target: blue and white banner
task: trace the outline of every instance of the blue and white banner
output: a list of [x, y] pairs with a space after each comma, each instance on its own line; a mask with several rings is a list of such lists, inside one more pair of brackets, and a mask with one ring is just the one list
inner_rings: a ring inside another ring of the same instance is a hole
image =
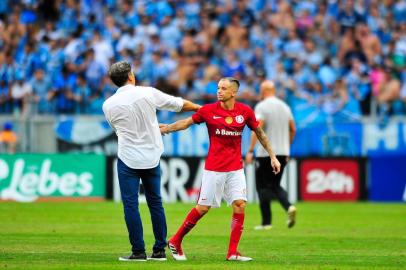
[[314, 156], [351, 156], [356, 157], [364, 156], [368, 157], [372, 156], [389, 155], [406, 155], [406, 119], [402, 118], [392, 118], [389, 122], [384, 124], [366, 119], [361, 122], [337, 123], [321, 123], [311, 125], [298, 129], [297, 134], [292, 147], [292, 155], [297, 157]]
[[67, 153], [65, 152], [76, 153], [93, 153], [111, 155], [115, 155], [117, 152], [117, 137], [106, 121], [101, 118], [97, 119], [84, 117], [63, 117], [55, 124], [55, 130], [57, 141], [58, 152]]
[[394, 118], [390, 122], [383, 126], [379, 124], [375, 123], [365, 123], [363, 126], [362, 149], [362, 155], [367, 156], [394, 155], [406, 155], [406, 119], [398, 119]]
[[311, 156], [354, 156], [354, 157], [362, 155], [361, 151], [362, 139], [362, 123], [341, 123], [335, 124], [331, 123], [329, 124], [323, 123], [298, 129], [291, 151], [292, 156], [300, 157]]
[[[332, 121], [311, 123], [305, 126], [297, 124], [298, 128], [291, 151], [292, 156], [296, 157], [317, 156], [331, 156], [364, 157], [387, 155], [406, 155], [406, 118], [392, 118], [389, 122], [384, 124], [366, 119], [358, 122], [336, 123]], [[115, 155], [117, 151], [117, 139], [114, 133], [105, 121], [100, 119], [78, 117], [61, 119], [57, 124], [55, 130], [58, 141], [58, 152], [79, 152], [102, 153], [109, 155]], [[186, 130], [170, 134], [163, 137], [165, 149], [164, 156], [199, 157], [207, 156], [209, 141], [206, 125], [193, 125]], [[245, 154], [249, 146], [251, 133], [247, 127], [242, 134], [242, 153]]]

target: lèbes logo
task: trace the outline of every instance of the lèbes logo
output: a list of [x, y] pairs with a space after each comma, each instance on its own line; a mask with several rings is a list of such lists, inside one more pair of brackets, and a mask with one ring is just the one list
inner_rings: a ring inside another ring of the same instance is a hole
[[41, 196], [59, 195], [66, 196], [72, 196], [76, 195], [83, 196], [89, 196], [94, 189], [92, 181], [94, 177], [90, 172], [84, 172], [80, 173], [68, 171], [60, 174], [52, 171], [52, 161], [49, 159], [45, 159], [38, 165], [26, 165], [24, 159], [18, 158], [11, 167], [6, 161], [0, 159], [0, 199], [7, 200], [14, 200], [22, 202], [31, 202], [36, 200]]

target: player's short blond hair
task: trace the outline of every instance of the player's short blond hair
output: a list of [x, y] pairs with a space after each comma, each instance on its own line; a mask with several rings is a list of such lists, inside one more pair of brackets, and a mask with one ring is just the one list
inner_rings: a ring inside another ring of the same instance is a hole
[[234, 90], [237, 92], [239, 88], [240, 84], [240, 83], [236, 78], [232, 77], [224, 77], [219, 80], [225, 80], [229, 81], [232, 85], [234, 85], [236, 89]]

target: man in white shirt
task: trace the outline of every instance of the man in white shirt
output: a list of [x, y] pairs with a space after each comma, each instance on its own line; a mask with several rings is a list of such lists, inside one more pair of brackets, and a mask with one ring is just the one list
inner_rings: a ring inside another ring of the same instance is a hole
[[[287, 212], [288, 216], [287, 226], [290, 228], [294, 226], [296, 219], [296, 207], [289, 202], [286, 191], [280, 185], [282, 175], [290, 154], [290, 144], [292, 143], [296, 130], [295, 125], [291, 111], [287, 104], [275, 96], [276, 91], [274, 83], [268, 80], [262, 83], [260, 87], [262, 101], [257, 104], [255, 108], [256, 117], [260, 123], [272, 145], [277, 158], [281, 165], [280, 173], [276, 174], [272, 173], [268, 153], [261, 146], [257, 149], [256, 156], [256, 186], [260, 202], [260, 207], [262, 218], [262, 225], [256, 226], [255, 230], [270, 229], [272, 226], [272, 214], [270, 206], [272, 196], [276, 197]], [[256, 134], [252, 133], [250, 146], [245, 159], [247, 163], [252, 163], [254, 148], [257, 141]]]
[[142, 224], [138, 208], [138, 196], [140, 180], [142, 181], [148, 206], [150, 211], [155, 239], [152, 256], [148, 259], [157, 260], [166, 260], [165, 250], [167, 231], [166, 221], [160, 193], [160, 177], [161, 173], [159, 163], [163, 148], [163, 143], [156, 115], [156, 110], [183, 111], [197, 111], [201, 106], [181, 98], [168, 95], [152, 87], [135, 86], [135, 78], [130, 63], [122, 61], [112, 65], [109, 70], [109, 75], [111, 79], [119, 88], [116, 93], [105, 101], [103, 105], [103, 111], [108, 122], [117, 134], [118, 140], [118, 158], [117, 169], [126, 222], [133, 253], [129, 256], [118, 258], [122, 261], [146, 261], [146, 256]]

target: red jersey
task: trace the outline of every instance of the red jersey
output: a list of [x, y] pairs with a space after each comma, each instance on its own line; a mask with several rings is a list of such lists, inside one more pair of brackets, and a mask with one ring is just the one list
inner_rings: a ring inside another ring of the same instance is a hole
[[222, 108], [220, 102], [203, 105], [192, 117], [193, 121], [198, 124], [205, 122], [208, 130], [210, 143], [208, 154], [205, 164], [205, 169], [210, 171], [225, 172], [238, 170], [243, 168], [243, 163], [241, 149], [241, 139], [243, 130], [246, 124], [252, 131], [259, 126], [259, 124], [252, 109], [243, 103], [236, 102], [233, 110], [226, 110]]

